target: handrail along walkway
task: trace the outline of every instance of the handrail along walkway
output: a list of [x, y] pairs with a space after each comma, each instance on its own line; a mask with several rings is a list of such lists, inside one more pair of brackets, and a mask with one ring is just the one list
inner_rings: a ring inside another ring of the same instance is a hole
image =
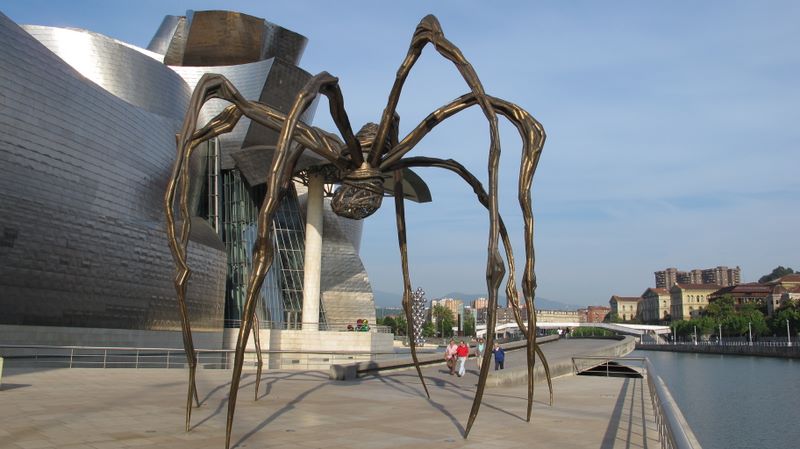
[[[671, 393], [662, 378], [656, 374], [655, 369], [647, 357], [629, 357], [575, 356], [573, 360], [573, 366], [576, 374], [600, 365], [604, 361], [607, 367], [607, 375], [616, 373], [608, 368], [610, 361], [634, 361], [642, 363], [644, 374], [647, 382], [662, 449], [702, 449], [690, 426], [672, 397]], [[586, 360], [590, 363], [579, 363], [579, 360]]]

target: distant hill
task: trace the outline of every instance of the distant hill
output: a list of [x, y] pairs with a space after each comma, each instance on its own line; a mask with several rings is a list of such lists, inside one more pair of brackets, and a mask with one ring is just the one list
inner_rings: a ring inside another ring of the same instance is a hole
[[[376, 290], [373, 291], [376, 307], [399, 307], [402, 303], [402, 294]], [[536, 308], [542, 310], [576, 310], [585, 306], [564, 303], [557, 301], [541, 297], [535, 297], [535, 304]], [[449, 297], [463, 300], [467, 304], [476, 299], [486, 297], [486, 294], [470, 294], [458, 292], [453, 292], [442, 296], [442, 298]], [[506, 301], [504, 292], [500, 291], [499, 302], [500, 306], [505, 306]], [[431, 299], [440, 299], [438, 298], [428, 298]]]
[[373, 292], [376, 307], [400, 307], [402, 304], [402, 294], [375, 290]]

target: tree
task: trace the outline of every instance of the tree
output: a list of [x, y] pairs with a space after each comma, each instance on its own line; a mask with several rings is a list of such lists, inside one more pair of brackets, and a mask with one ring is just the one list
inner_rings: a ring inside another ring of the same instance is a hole
[[616, 312], [609, 312], [605, 317], [603, 321], [605, 323], [621, 323], [622, 321], [619, 317]]
[[463, 319], [463, 323], [464, 335], [470, 336], [475, 335], [475, 322], [474, 317], [471, 311], [467, 310], [464, 315]]
[[800, 301], [796, 300], [790, 300], [775, 311], [768, 324], [771, 331], [774, 335], [782, 336], [786, 336], [786, 322], [788, 319], [791, 335], [796, 335], [800, 327]]
[[702, 315], [710, 317], [719, 322], [724, 321], [735, 315], [734, 299], [729, 293], [720, 298], [713, 301], [703, 310]]
[[396, 330], [395, 334], [399, 336], [405, 336], [407, 333], [407, 328], [408, 324], [405, 316], [401, 314], [397, 316], [394, 320], [395, 322]]
[[390, 328], [390, 332], [394, 334], [397, 334], [397, 326], [395, 320], [391, 316], [387, 316], [382, 319], [383, 320], [378, 320], [377, 324], [386, 326]]
[[451, 310], [441, 305], [436, 304], [433, 308], [431, 313], [434, 321], [436, 322], [436, 330], [443, 333], [442, 337], [449, 337], [453, 335], [452, 327], [453, 327], [455, 321]]
[[427, 321], [423, 326], [422, 331], [423, 336], [427, 338], [434, 337], [436, 333], [436, 329], [431, 321]]
[[779, 266], [773, 269], [771, 273], [763, 276], [759, 278], [758, 283], [766, 283], [784, 276], [795, 273], [793, 269], [787, 267]]
[[[753, 335], [767, 335], [769, 332], [769, 328], [764, 313], [759, 308], [759, 307], [753, 304], [745, 304], [741, 309], [739, 313], [741, 317], [745, 319], [751, 326]], [[745, 335], [744, 331], [741, 335]], [[747, 332], [749, 332], [748, 328]]]

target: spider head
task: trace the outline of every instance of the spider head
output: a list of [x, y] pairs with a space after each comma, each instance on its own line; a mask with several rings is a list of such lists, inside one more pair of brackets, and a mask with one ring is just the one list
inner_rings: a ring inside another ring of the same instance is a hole
[[332, 210], [338, 215], [350, 219], [360, 220], [373, 214], [380, 207], [383, 196], [383, 182], [379, 171], [366, 164], [343, 177], [342, 184], [335, 190], [331, 203]]

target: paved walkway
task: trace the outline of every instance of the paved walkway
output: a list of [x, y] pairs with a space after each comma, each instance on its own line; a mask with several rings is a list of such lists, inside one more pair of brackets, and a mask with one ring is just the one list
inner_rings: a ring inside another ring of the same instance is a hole
[[[468, 440], [461, 438], [473, 398], [477, 376], [473, 360], [472, 367], [464, 378], [449, 375], [443, 365], [424, 369], [432, 399], [426, 399], [414, 370], [395, 371], [346, 382], [329, 381], [327, 372], [268, 371], [264, 375], [259, 401], [253, 401], [254, 372], [246, 372], [239, 396], [232, 443], [240, 448], [468, 448], [549, 448], [566, 449], [659, 448], [646, 385], [639, 379], [568, 376], [555, 379], [555, 406], [548, 407], [546, 385], [539, 384], [531, 423], [525, 422], [525, 388], [521, 386], [487, 388], [480, 412]], [[198, 385], [202, 406], [193, 412], [191, 433], [183, 432], [186, 371], [178, 369], [66, 369], [27, 371], [7, 367], [0, 393], [0, 447], [17, 449], [56, 448], [71, 449], [146, 448], [223, 448], [227, 389], [231, 371], [199, 370]], [[546, 351], [576, 351], [579, 341], [545, 344]], [[510, 352], [508, 366], [516, 364], [517, 352]]]

